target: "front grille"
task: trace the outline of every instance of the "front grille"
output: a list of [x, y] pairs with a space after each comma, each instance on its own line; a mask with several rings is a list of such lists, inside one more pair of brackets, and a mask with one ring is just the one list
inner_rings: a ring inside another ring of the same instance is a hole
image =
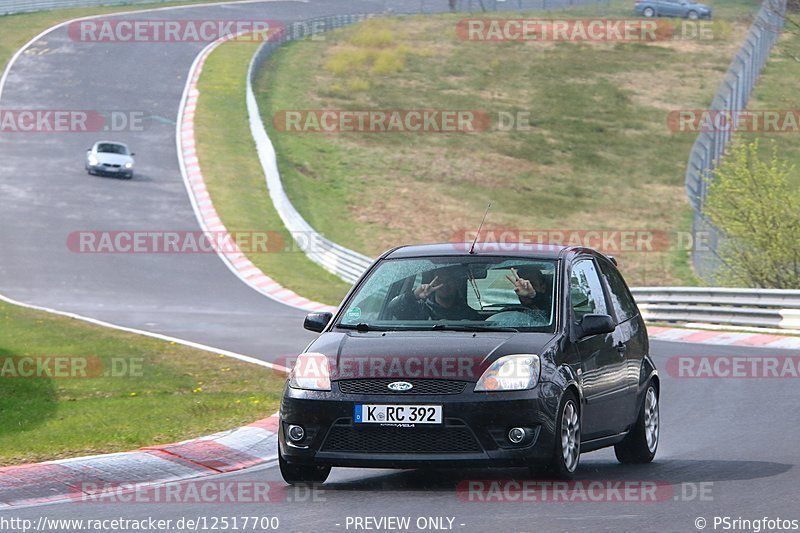
[[322, 446], [321, 451], [330, 452], [385, 453], [479, 453], [483, 450], [467, 426], [441, 426], [433, 428], [421, 427], [406, 428], [384, 427], [362, 427], [347, 425], [333, 425]]
[[104, 168], [105, 167], [114, 168], [119, 168], [122, 166], [119, 164], [113, 164], [103, 163]]
[[[458, 394], [462, 392], [467, 384], [463, 381], [428, 379], [415, 380], [393, 379], [356, 379], [354, 380], [342, 380], [338, 382], [340, 391], [347, 394], [379, 394], [428, 395], [439, 395]], [[413, 386], [410, 390], [402, 392], [393, 391], [388, 388], [389, 384], [398, 381], [404, 381], [412, 384]]]

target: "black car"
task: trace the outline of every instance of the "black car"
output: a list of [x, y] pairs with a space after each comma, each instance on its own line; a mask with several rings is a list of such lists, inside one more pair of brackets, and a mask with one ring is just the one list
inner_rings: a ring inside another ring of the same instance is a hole
[[295, 361], [280, 406], [279, 461], [282, 477], [289, 483], [324, 482], [333, 466], [400, 468], [477, 466], [528, 466], [535, 472], [569, 479], [576, 470], [581, 453], [613, 445], [620, 463], [644, 463], [653, 460], [658, 445], [660, 380], [649, 352], [648, 337], [642, 317], [613, 259], [587, 248], [540, 245], [482, 243], [476, 246], [448, 244], [398, 247], [383, 254], [354, 286], [335, 315], [314, 312], [305, 318], [305, 328], [322, 333]]

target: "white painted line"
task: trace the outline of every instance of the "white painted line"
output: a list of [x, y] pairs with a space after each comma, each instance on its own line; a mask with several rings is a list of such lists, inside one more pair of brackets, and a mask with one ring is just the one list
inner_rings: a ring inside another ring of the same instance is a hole
[[764, 347], [771, 348], [798, 349], [800, 349], [800, 337], [787, 337], [782, 339], [770, 342], [764, 345]]
[[698, 332], [697, 330], [687, 329], [676, 329], [678, 328], [660, 332], [649, 336], [658, 340], [679, 340], [682, 338]]
[[758, 327], [734, 326], [692, 322], [694, 323], [687, 323], [683, 326], [690, 328], [719, 331], [738, 331], [764, 334], [785, 335], [783, 336], [800, 335], [800, 329], [789, 329]]
[[174, 342], [185, 346], [230, 357], [236, 359], [283, 372], [288, 374], [288, 369], [285, 367], [257, 359], [253, 357], [175, 337], [170, 336], [120, 325], [73, 313], [58, 310], [37, 305], [21, 302], [0, 294], [0, 300], [13, 305], [79, 320], [96, 325], [126, 332], [137, 334], [170, 342]]
[[730, 332], [728, 333], [721, 333], [712, 337], [701, 342], [703, 344], [727, 345], [734, 344], [735, 342], [754, 336], [750, 333], [740, 333]]

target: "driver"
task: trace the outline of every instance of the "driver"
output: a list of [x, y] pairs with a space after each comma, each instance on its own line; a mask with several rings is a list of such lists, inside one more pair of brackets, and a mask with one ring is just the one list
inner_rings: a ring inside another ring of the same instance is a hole
[[462, 289], [466, 287], [467, 274], [465, 269], [456, 266], [438, 268], [433, 279], [428, 283], [424, 283], [409, 291], [403, 293], [392, 299], [388, 305], [388, 313], [393, 319], [408, 320], [482, 320], [480, 314], [466, 303], [466, 297]]
[[514, 290], [522, 305], [529, 308], [549, 313], [551, 302], [551, 296], [549, 293], [550, 284], [546, 282], [544, 274], [537, 268], [524, 266], [519, 268], [511, 268], [511, 275], [505, 276], [514, 286]]

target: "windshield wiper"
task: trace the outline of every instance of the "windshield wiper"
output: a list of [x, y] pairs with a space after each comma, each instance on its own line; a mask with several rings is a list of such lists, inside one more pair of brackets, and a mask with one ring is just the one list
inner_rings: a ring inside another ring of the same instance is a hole
[[369, 324], [365, 323], [359, 323], [354, 325], [352, 324], [338, 324], [334, 327], [345, 329], [351, 329], [356, 330], [360, 332], [375, 331], [386, 331], [386, 328], [378, 328]]
[[505, 332], [512, 332], [516, 333], [520, 330], [511, 327], [507, 327], [482, 325], [467, 325], [445, 324], [439, 323], [432, 326], [430, 329], [435, 330], [469, 331], [482, 331]]

